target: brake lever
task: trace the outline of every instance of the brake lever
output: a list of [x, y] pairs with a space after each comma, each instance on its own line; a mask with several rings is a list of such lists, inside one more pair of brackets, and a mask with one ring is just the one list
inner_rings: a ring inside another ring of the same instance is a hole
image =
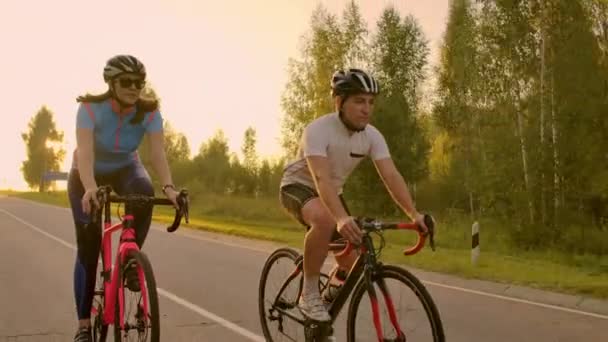
[[432, 231], [430, 234], [430, 246], [433, 252], [434, 251], [435, 251], [434, 234]]
[[189, 201], [187, 195], [187, 191], [183, 190], [184, 195], [183, 200], [182, 213], [186, 223], [189, 223]]
[[188, 204], [188, 194], [186, 190], [181, 190], [176, 199], [177, 200], [178, 208], [175, 209], [175, 217], [172, 225], [166, 228], [168, 232], [172, 232], [176, 231], [179, 227], [183, 217], [184, 219], [185, 217], [186, 223], [189, 223]]
[[188, 191], [184, 189], [182, 189], [179, 194], [178, 197], [178, 201], [180, 213], [183, 218], [184, 218], [186, 223], [189, 223], [189, 208]]
[[424, 216], [424, 222], [428, 230], [425, 234], [425, 236], [429, 236], [429, 244], [433, 252], [434, 250], [435, 252], [434, 233], [434, 224], [435, 224], [433, 219], [430, 215], [426, 214]]
[[107, 200], [108, 195], [109, 187], [105, 186], [97, 189], [95, 196], [99, 205], [96, 205], [93, 199], [88, 200], [93, 211], [93, 221], [96, 225], [101, 222], [102, 211], [105, 203]]

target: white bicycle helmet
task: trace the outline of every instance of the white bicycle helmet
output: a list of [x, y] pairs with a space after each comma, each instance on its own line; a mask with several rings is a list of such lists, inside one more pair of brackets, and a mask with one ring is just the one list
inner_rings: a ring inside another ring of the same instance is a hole
[[117, 55], [108, 60], [104, 69], [103, 74], [104, 80], [106, 83], [114, 79], [118, 76], [122, 74], [127, 73], [137, 74], [141, 76], [145, 79], [146, 75], [145, 65], [135, 57], [130, 55]]
[[332, 96], [346, 96], [363, 93], [371, 94], [375, 95], [379, 93], [379, 85], [375, 78], [368, 74], [363, 70], [351, 68], [346, 71], [339, 70], [334, 73], [331, 80]]

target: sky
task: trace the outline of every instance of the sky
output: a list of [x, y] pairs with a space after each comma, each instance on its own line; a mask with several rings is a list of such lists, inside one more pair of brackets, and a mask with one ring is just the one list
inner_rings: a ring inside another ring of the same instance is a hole
[[[67, 156], [62, 169], [68, 171], [75, 144], [76, 97], [87, 92], [104, 92], [106, 87], [101, 74], [107, 59], [116, 54], [134, 54], [146, 65], [148, 80], [160, 96], [162, 116], [178, 131], [187, 136], [193, 153], [220, 128], [224, 131], [231, 151], [239, 153], [245, 129], [250, 126], [257, 130], [257, 149], [260, 156], [269, 157], [280, 153], [280, 121], [283, 113], [279, 103], [287, 80], [287, 62], [289, 58], [299, 58], [299, 38], [309, 30], [311, 13], [321, 3], [332, 13], [340, 15], [348, 0], [234, 0], [212, 1], [188, 0], [110, 0], [100, 1], [78, 0], [3, 0], [0, 6], [0, 40], [3, 50], [0, 54], [0, 90], [3, 117], [0, 138], [1, 153], [0, 189], [26, 190], [27, 186], [19, 169], [27, 154], [20, 134], [26, 132], [28, 123], [43, 104], [51, 109], [58, 129], [64, 132]], [[392, 5], [403, 15], [413, 15], [419, 23], [431, 47], [430, 63], [435, 64], [447, 17], [449, 0], [362, 0], [356, 2], [372, 33], [377, 19], [386, 6]]]

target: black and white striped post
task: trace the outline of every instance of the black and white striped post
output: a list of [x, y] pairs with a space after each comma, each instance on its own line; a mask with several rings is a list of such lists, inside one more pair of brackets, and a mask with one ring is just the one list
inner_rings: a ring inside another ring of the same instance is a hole
[[480, 253], [479, 238], [479, 224], [478, 222], [474, 222], [472, 226], [472, 241], [471, 260], [473, 265], [477, 265]]

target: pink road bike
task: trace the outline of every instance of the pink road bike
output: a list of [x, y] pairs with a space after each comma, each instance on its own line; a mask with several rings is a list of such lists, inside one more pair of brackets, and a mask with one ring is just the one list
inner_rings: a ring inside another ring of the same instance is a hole
[[[112, 225], [111, 218], [111, 203], [124, 203], [127, 209], [140, 206], [173, 205], [169, 199], [137, 195], [118, 196], [112, 194], [111, 186], [100, 186], [97, 195], [100, 205], [94, 214], [96, 222], [100, 222], [103, 213], [104, 224], [101, 253], [103, 267], [98, 278], [100, 285], [96, 290], [92, 309], [93, 323], [93, 342], [105, 342], [109, 326], [113, 325], [115, 342], [130, 341], [145, 341], [158, 342], [160, 338], [160, 330], [158, 296], [152, 267], [148, 258], [139, 248], [135, 240], [134, 216], [126, 212], [119, 223]], [[173, 232], [178, 229], [183, 216], [188, 223], [188, 210], [189, 206], [187, 190], [181, 190], [178, 197], [179, 209], [176, 209], [174, 222], [166, 231]], [[112, 234], [120, 230], [121, 232], [114, 263], [112, 265]], [[129, 272], [137, 277], [127, 278]]]

